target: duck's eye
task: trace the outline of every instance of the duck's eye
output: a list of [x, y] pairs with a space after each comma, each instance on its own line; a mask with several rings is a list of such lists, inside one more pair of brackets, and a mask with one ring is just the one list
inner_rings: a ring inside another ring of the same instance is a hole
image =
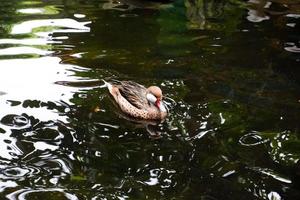
[[149, 93], [146, 95], [147, 100], [153, 104], [155, 104], [155, 103], [157, 99], [153, 94]]

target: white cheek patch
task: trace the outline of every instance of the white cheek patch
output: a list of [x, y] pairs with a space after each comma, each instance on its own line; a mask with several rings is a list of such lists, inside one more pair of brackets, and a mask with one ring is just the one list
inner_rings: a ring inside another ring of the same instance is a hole
[[153, 94], [148, 93], [146, 96], [147, 100], [153, 104], [155, 104], [155, 103], [157, 99]]

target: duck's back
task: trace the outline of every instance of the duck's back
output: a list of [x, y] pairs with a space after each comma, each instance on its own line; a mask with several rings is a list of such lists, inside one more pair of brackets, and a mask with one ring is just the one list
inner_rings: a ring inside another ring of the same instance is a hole
[[139, 109], [143, 109], [148, 106], [149, 106], [149, 104], [146, 98], [147, 93], [147, 89], [143, 86], [137, 83], [130, 81], [119, 81], [115, 86], [118, 88], [122, 96], [130, 103], [134, 106]]

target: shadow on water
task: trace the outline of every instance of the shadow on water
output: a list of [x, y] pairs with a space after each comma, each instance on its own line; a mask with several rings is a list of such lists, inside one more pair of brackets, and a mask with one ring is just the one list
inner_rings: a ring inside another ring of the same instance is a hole
[[[151, 2], [129, 1], [25, 1], [5, 1], [0, 7], [0, 109], [0, 197], [10, 199], [32, 199], [36, 198], [61, 199], [258, 199], [296, 199], [300, 198], [299, 177], [299, 115], [300, 111], [299, 96], [299, 35], [296, 31], [299, 26], [299, 1], [195, 1]], [[130, 79], [145, 85], [159, 85], [167, 96], [177, 102], [164, 122], [157, 124], [133, 121], [121, 115], [113, 104], [106, 89], [100, 87], [100, 80], [109, 77], [123, 80]]]

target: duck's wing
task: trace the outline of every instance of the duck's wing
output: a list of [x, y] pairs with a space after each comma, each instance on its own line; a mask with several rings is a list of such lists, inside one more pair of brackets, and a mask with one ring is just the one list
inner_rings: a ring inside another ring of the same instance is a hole
[[143, 109], [148, 106], [149, 106], [147, 99], [146, 100], [147, 89], [143, 86], [137, 83], [130, 81], [118, 81], [118, 83], [116, 85], [118, 88], [122, 96], [129, 102], [134, 106], [139, 109]]

